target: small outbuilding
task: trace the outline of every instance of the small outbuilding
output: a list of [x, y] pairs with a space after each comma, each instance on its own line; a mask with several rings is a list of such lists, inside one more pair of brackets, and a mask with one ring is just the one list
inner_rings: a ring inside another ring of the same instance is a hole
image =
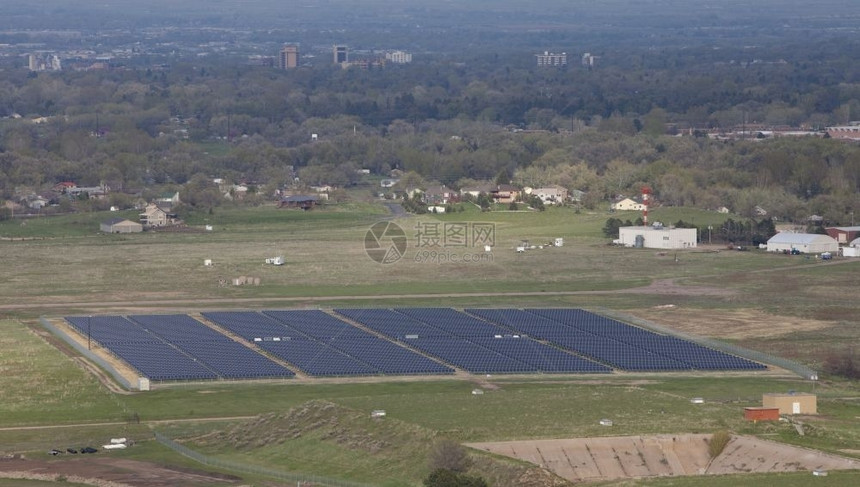
[[844, 227], [829, 227], [825, 229], [826, 233], [840, 244], [846, 244], [860, 237], [860, 226], [848, 226]]
[[626, 247], [662, 249], [680, 249], [695, 248], [697, 245], [697, 230], [694, 228], [672, 228], [655, 225], [651, 226], [639, 226], [623, 227], [619, 228], [619, 238], [617, 243]]
[[744, 407], [744, 419], [748, 421], [758, 422], [759, 421], [778, 421], [780, 417], [780, 413], [779, 408], [769, 407]]
[[768, 408], [777, 408], [780, 414], [786, 415], [791, 414], [795, 415], [797, 414], [812, 415], [817, 414], [817, 396], [813, 394], [788, 392], [790, 393], [769, 393], [763, 394], [762, 403], [763, 407]]
[[767, 243], [767, 251], [772, 252], [782, 252], [786, 253], [793, 252], [797, 253], [814, 254], [829, 252], [836, 254], [838, 251], [838, 242], [829, 235], [785, 232], [780, 232], [769, 239]]
[[116, 233], [122, 234], [127, 233], [138, 233], [143, 231], [143, 226], [139, 223], [123, 218], [113, 218], [100, 223], [100, 232], [109, 233], [115, 234]]

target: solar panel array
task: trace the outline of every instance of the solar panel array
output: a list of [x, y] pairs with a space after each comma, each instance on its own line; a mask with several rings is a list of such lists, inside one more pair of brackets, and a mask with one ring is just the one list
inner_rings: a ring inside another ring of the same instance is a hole
[[269, 377], [293, 377], [293, 372], [246, 347], [218, 333], [186, 315], [128, 316], [66, 317], [67, 321], [83, 335], [87, 335], [130, 365], [143, 375], [155, 381], [186, 380], [239, 379]]
[[389, 341], [385, 340], [318, 310], [297, 310], [293, 311], [237, 312], [203, 313], [207, 318], [274, 355], [294, 365], [311, 376], [346, 376], [392, 374], [402, 375], [419, 374], [452, 374], [454, 370]]
[[376, 367], [381, 373], [402, 375], [421, 374], [453, 374], [455, 370], [389, 341], [378, 337], [318, 310], [270, 311], [264, 313], [274, 318], [291, 328], [295, 329], [336, 349], [343, 353]]
[[579, 309], [539, 309], [527, 310], [505, 309], [468, 309], [468, 313], [516, 331], [554, 344], [622, 370], [636, 371], [687, 370], [758, 370], [767, 369], [764, 365], [702, 346], [676, 337], [660, 334]]
[[553, 347], [522, 337], [503, 328], [452, 309], [444, 308], [403, 308], [395, 310], [377, 309], [337, 309], [338, 313], [382, 334], [472, 373], [505, 373], [610, 372], [609, 368]]
[[153, 381], [292, 377], [295, 373], [248, 346], [252, 345], [312, 376], [345, 376], [429, 374], [452, 374], [455, 366], [472, 373], [608, 373], [613, 368], [629, 371], [762, 370], [767, 366], [669, 335], [664, 335], [579, 309], [468, 309], [464, 312], [448, 308], [412, 308], [380, 309], [351, 308], [334, 310], [365, 329], [320, 310], [296, 310], [253, 312], [203, 312], [205, 318], [245, 340], [245, 345], [187, 315], [154, 315], [67, 317], [67, 321], [82, 334], [86, 334]]

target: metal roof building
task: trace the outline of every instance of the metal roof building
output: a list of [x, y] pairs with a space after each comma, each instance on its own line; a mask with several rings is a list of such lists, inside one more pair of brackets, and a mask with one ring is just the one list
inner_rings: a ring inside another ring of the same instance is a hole
[[693, 228], [671, 228], [659, 226], [633, 226], [619, 228], [619, 238], [617, 243], [627, 247], [662, 249], [678, 249], [695, 248], [697, 245], [697, 230]]
[[817, 253], [830, 252], [835, 253], [839, 250], [837, 241], [828, 235], [784, 232], [780, 232], [769, 239], [767, 243], [767, 250], [770, 252], [790, 252], [793, 250], [802, 253]]

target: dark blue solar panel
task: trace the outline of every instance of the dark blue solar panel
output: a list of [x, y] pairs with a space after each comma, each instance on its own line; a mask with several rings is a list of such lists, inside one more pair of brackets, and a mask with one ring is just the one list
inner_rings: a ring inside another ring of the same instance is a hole
[[373, 309], [358, 308], [354, 309], [340, 309], [334, 310], [340, 314], [384, 335], [397, 339], [401, 339], [408, 336], [427, 337], [450, 337], [449, 333], [407, 316], [388, 309]]
[[318, 341], [307, 339], [291, 339], [279, 341], [265, 341], [257, 343], [259, 347], [276, 356], [293, 364], [311, 376], [355, 376], [380, 374], [380, 370], [370, 365], [358, 361]]
[[450, 308], [397, 308], [395, 311], [456, 336], [463, 337], [492, 337], [499, 334], [503, 334], [506, 330], [482, 320]]
[[[600, 360], [628, 370], [681, 370], [691, 368], [703, 370], [758, 370], [767, 369], [764, 365], [702, 346], [679, 338], [660, 334], [579, 309], [534, 309], [527, 312], [562, 324], [591, 335], [605, 339], [606, 343], [583, 338], [576, 340], [565, 339], [565, 346], [584, 354], [601, 353], [602, 356], [592, 355]], [[654, 356], [662, 357], [663, 361], [654, 358]], [[636, 359], [642, 360], [637, 365]]]
[[96, 317], [67, 317], [66, 320], [81, 333], [96, 341], [137, 370], [144, 376], [155, 381], [215, 379], [219, 377], [214, 371], [190, 357], [134, 323], [121, 316], [100, 316]]
[[325, 339], [339, 337], [369, 337], [373, 335], [344, 321], [338, 319], [320, 310], [291, 310], [287, 311], [266, 311], [262, 313], [280, 322], [309, 336], [319, 339]]
[[538, 368], [480, 346], [463, 338], [448, 333], [437, 327], [428, 325], [402, 313], [384, 309], [338, 309], [337, 312], [352, 319], [361, 324], [380, 333], [402, 342], [429, 355], [435, 356], [448, 363], [474, 373], [508, 373], [537, 372]]
[[205, 364], [223, 378], [233, 379], [260, 378], [293, 377], [295, 373], [264, 356], [208, 327], [187, 315], [135, 315], [128, 318], [144, 327], [150, 332], [159, 336], [192, 357]]
[[473, 337], [469, 340], [484, 347], [535, 367], [538, 371], [548, 373], [581, 373], [585, 372], [606, 373], [612, 372], [610, 368], [524, 337], [503, 336], [498, 338]]
[[312, 376], [341, 376], [374, 375], [384, 373], [380, 369], [358, 358], [352, 357], [335, 348], [328, 346], [324, 341], [316, 339], [303, 332], [269, 316], [253, 312], [214, 312], [212, 313], [202, 313], [204, 317], [253, 342], [257, 346], [283, 360], [292, 364]]
[[318, 310], [297, 310], [295, 311], [267, 311], [266, 315], [276, 318], [287, 326], [298, 330], [321, 341], [327, 345], [374, 367], [387, 374], [451, 374], [454, 370], [419, 354], [371, 334]]

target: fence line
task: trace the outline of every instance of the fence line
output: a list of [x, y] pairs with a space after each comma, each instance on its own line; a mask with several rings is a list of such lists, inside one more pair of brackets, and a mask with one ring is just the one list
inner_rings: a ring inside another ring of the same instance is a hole
[[294, 482], [300, 487], [305, 485], [310, 486], [345, 487], [376, 487], [370, 484], [365, 484], [310, 475], [286, 472], [260, 466], [250, 465], [229, 460], [211, 457], [189, 448], [174, 441], [168, 437], [158, 432], [154, 432], [155, 438], [161, 444], [186, 457], [205, 465], [230, 471], [272, 478], [283, 481]]
[[132, 383], [124, 377], [109, 363], [76, 341], [61, 330], [53, 325], [47, 318], [41, 316], [40, 322], [48, 331], [68, 344], [81, 354], [83, 355], [106, 371], [127, 390], [132, 390], [137, 389], [137, 385]]
[[622, 312], [601, 308], [595, 308], [596, 313], [621, 321], [629, 323], [663, 334], [676, 336], [703, 346], [751, 360], [776, 366], [790, 371], [807, 380], [818, 380], [818, 372], [802, 364], [780, 357], [749, 349], [715, 339], [692, 335], [661, 326], [649, 321], [632, 316]]

